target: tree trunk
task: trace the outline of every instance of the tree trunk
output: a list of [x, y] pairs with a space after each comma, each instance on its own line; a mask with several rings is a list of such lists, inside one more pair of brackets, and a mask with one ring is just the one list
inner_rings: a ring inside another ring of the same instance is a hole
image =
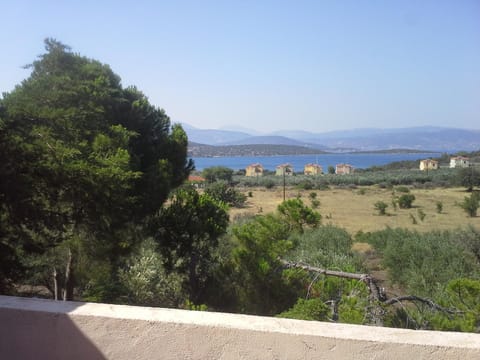
[[188, 273], [191, 300], [194, 304], [198, 305], [198, 301], [200, 297], [199, 290], [199, 286], [200, 284], [198, 283], [199, 279], [197, 279], [197, 269], [198, 257], [195, 251], [191, 255], [190, 259], [189, 268], [189, 275]]
[[54, 300], [59, 300], [58, 293], [58, 285], [57, 272], [55, 266], [53, 269], [53, 274], [54, 292]]
[[73, 257], [70, 247], [68, 253], [65, 276], [65, 285], [63, 293], [63, 300], [66, 301], [73, 301], [74, 280], [73, 267], [72, 263]]

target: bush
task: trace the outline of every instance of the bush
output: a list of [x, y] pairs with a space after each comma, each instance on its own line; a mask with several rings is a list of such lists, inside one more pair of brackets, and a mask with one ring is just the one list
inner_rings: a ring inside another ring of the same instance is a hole
[[377, 210], [379, 215], [386, 215], [386, 210], [388, 206], [385, 202], [381, 201], [377, 201], [374, 205], [375, 210]]
[[122, 299], [128, 304], [148, 306], [178, 307], [181, 303], [185, 301], [187, 295], [183, 291], [182, 284], [185, 278], [175, 272], [167, 272], [163, 264], [164, 260], [156, 249], [156, 245], [152, 239], [147, 239], [141, 243], [138, 250], [132, 253], [126, 262], [125, 266], [119, 270], [118, 277], [123, 290]]
[[317, 198], [317, 193], [315, 192], [311, 192], [309, 195], [310, 200], [311, 202], [311, 206], [313, 209], [317, 209], [320, 205], [320, 201]]
[[411, 190], [407, 187], [405, 186], [399, 186], [395, 188], [395, 191], [405, 193], [409, 193], [410, 191]]
[[310, 190], [314, 188], [314, 183], [310, 180], [304, 180], [298, 184], [298, 187], [305, 190]]
[[398, 198], [394, 197], [393, 197], [391, 201], [392, 206], [395, 211], [397, 211], [398, 202]]
[[218, 181], [206, 186], [205, 193], [209, 195], [218, 201], [220, 201], [232, 206], [237, 207], [243, 207], [246, 201], [246, 196], [242, 193], [238, 192], [234, 187], [229, 185], [223, 181]]
[[463, 202], [458, 205], [471, 217], [476, 217], [477, 215], [477, 211], [480, 205], [480, 193], [476, 192], [475, 192], [470, 195], [470, 197], [465, 197]]
[[462, 277], [478, 278], [480, 267], [475, 254], [478, 247], [479, 232], [469, 231], [451, 231], [422, 233], [404, 229], [386, 229], [386, 230], [358, 235], [357, 240], [368, 242], [374, 246], [383, 256], [383, 265], [388, 269], [390, 280], [405, 287], [405, 291], [420, 296], [431, 296], [436, 295], [441, 296], [444, 292], [444, 287], [450, 280]]
[[271, 189], [275, 186], [275, 182], [273, 180], [269, 179], [265, 181], [264, 180], [263, 184], [267, 189]]
[[479, 186], [480, 184], [480, 171], [471, 167], [469, 168], [463, 168], [458, 171], [457, 176], [457, 181], [456, 183], [467, 188], [467, 191], [471, 192], [475, 186]]
[[207, 182], [211, 183], [217, 181], [222, 180], [226, 182], [231, 183], [232, 182], [233, 170], [227, 167], [221, 166], [215, 166], [213, 167], [205, 168], [202, 173], [203, 177], [205, 178]]
[[327, 182], [322, 181], [317, 184], [316, 189], [324, 191], [327, 190], [331, 189], [330, 188]]
[[436, 210], [438, 214], [442, 213], [443, 209], [443, 203], [441, 201], [437, 201], [436, 204]]
[[277, 315], [277, 317], [286, 318], [290, 318], [303, 320], [326, 321], [331, 312], [329, 306], [325, 304], [323, 300], [318, 298], [310, 299], [306, 300], [306, 299], [299, 298], [296, 303], [292, 308]]
[[289, 238], [296, 246], [291, 252], [287, 254], [287, 258], [291, 261], [305, 263], [314, 266], [318, 266], [324, 268], [332, 268], [344, 271], [356, 272], [362, 270], [361, 261], [351, 249], [353, 242], [349, 233], [344, 229], [331, 225], [324, 225], [303, 233], [298, 233]]
[[399, 207], [403, 209], [407, 209], [411, 208], [414, 200], [415, 200], [415, 196], [412, 194], [404, 194], [399, 197], [398, 202]]

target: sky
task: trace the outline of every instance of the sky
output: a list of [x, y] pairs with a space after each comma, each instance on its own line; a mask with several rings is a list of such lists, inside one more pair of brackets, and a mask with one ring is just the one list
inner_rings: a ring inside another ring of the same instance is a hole
[[173, 122], [183, 122], [202, 129], [229, 128], [245, 128], [265, 132], [294, 129], [315, 132], [360, 128], [393, 128], [417, 126], [436, 126], [480, 129], [480, 0], [377, 0], [284, 0], [160, 1], [84, 0], [80, 1], [0, 0], [2, 19], [0, 23], [0, 93], [12, 91], [30, 72], [23, 67], [44, 52], [43, 39], [52, 37], [70, 46], [73, 51], [108, 64], [121, 77], [123, 86], [135, 85], [148, 96], [150, 102], [164, 109]]

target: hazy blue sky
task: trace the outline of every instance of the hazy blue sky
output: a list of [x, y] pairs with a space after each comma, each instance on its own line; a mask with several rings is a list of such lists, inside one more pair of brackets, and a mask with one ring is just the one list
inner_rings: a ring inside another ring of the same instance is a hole
[[0, 64], [0, 92], [12, 90], [30, 72], [21, 68], [43, 52], [43, 38], [53, 37], [72, 47], [74, 51], [109, 64], [122, 79], [123, 85], [135, 85], [147, 95], [151, 102], [165, 109], [174, 122], [185, 122], [200, 128], [215, 128], [234, 125], [265, 131], [287, 129], [300, 129], [319, 132], [331, 130], [366, 127], [398, 127], [432, 125], [480, 129], [480, 0], [451, 0], [307, 1], [256, 0], [218, 1], [124, 1], [84, 0], [80, 1], [2, 0], [0, 30], [1, 51]]

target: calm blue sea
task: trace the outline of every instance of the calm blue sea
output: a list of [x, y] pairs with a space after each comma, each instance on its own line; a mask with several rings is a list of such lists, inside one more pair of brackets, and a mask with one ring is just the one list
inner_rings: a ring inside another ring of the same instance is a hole
[[262, 164], [265, 169], [274, 171], [277, 165], [285, 163], [290, 163], [296, 172], [302, 172], [305, 164], [310, 163], [317, 163], [322, 166], [325, 173], [330, 165], [334, 166], [340, 163], [347, 163], [352, 165], [356, 168], [367, 168], [373, 166], [378, 166], [397, 161], [423, 159], [433, 157], [439, 157], [442, 153], [402, 153], [388, 154], [368, 153], [356, 154], [343, 153], [339, 154], [301, 155], [257, 156], [249, 157], [194, 157], [195, 166], [196, 170], [202, 170], [209, 167], [216, 166], [225, 166], [234, 170], [245, 169], [249, 164], [258, 163]]

